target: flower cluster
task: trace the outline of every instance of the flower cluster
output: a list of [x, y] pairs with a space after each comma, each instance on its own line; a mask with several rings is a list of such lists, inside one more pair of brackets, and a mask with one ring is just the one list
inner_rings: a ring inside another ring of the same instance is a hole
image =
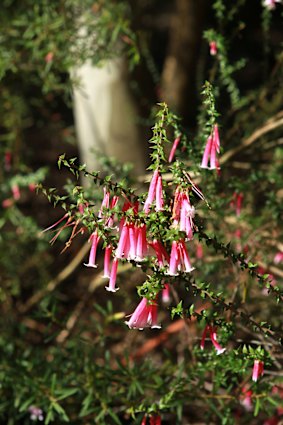
[[[223, 335], [219, 332], [224, 320], [220, 315], [231, 308], [220, 291], [217, 295], [210, 288], [210, 284], [205, 282], [199, 283], [198, 278], [188, 276], [198, 264], [194, 259], [201, 260], [204, 255], [202, 241], [210, 242], [216, 251], [225, 249], [225, 255], [236, 262], [242, 258], [226, 245], [219, 243], [217, 237], [210, 237], [204, 233], [196, 218], [197, 209], [196, 199], [205, 200], [204, 195], [191, 178], [181, 161], [176, 161], [169, 169], [173, 176], [172, 181], [166, 184], [168, 177], [166, 166], [162, 161], [172, 164], [182, 136], [175, 136], [181, 133], [176, 131], [173, 145], [168, 159], [164, 158], [157, 148], [154, 152], [154, 159], [147, 192], [139, 195], [131, 189], [125, 189], [125, 185], [113, 183], [110, 178], [98, 178], [97, 180], [103, 189], [101, 204], [96, 205], [83, 199], [78, 203], [54, 225], [49, 230], [64, 222], [55, 236], [56, 239], [63, 229], [73, 226], [72, 236], [89, 228], [91, 233], [89, 239], [90, 248], [89, 257], [85, 266], [96, 269], [102, 262], [97, 254], [100, 248], [103, 253], [103, 277], [108, 280], [105, 289], [112, 294], [119, 290], [119, 266], [128, 262], [148, 273], [146, 282], [138, 288], [140, 299], [131, 314], [126, 315], [125, 323], [129, 329], [141, 330], [145, 328], [159, 329], [158, 311], [160, 299], [165, 303], [170, 302], [170, 291], [178, 305], [170, 311], [172, 316], [179, 315], [183, 326], [183, 318], [188, 317], [206, 322], [201, 338], [200, 349], [204, 351], [206, 344], [211, 346], [213, 356], [223, 355], [225, 362], [230, 358], [225, 342], [231, 325], [223, 326]], [[206, 126], [210, 129], [202, 160], [201, 168], [219, 169], [220, 138], [215, 113]], [[185, 281], [192, 295], [199, 295], [216, 306], [211, 315], [204, 310], [196, 311], [194, 304], [188, 308], [183, 306], [183, 300], [177, 300], [178, 295], [174, 288], [178, 281]], [[264, 366], [263, 360], [264, 354], [258, 351], [250, 351], [247, 358], [255, 362], [250, 377], [255, 383], [262, 377]], [[253, 406], [253, 392], [258, 385], [252, 382], [249, 387], [245, 381], [242, 393], [239, 393], [239, 402], [245, 410], [250, 411]], [[238, 191], [233, 194], [230, 204], [239, 222], [244, 216], [242, 211], [243, 203], [243, 193]], [[160, 416], [151, 414], [155, 408], [141, 420], [143, 425], [149, 422], [154, 425], [162, 423]], [[278, 263], [283, 259], [280, 251], [273, 260]], [[241, 229], [237, 228], [235, 235], [239, 242], [241, 238]], [[193, 243], [196, 233], [200, 239], [197, 243]], [[247, 260], [243, 259], [241, 264]]]
[[[144, 296], [130, 317], [126, 322], [130, 329], [142, 329], [146, 327], [156, 328], [160, 327], [157, 318], [158, 301], [159, 293], [162, 293], [162, 300], [167, 304], [170, 300], [170, 285], [174, 277], [182, 273], [191, 273], [194, 269], [190, 259], [188, 243], [193, 239], [195, 230], [194, 218], [195, 214], [195, 208], [191, 203], [191, 197], [193, 192], [203, 201], [204, 196], [185, 170], [181, 171], [182, 175], [179, 179], [172, 199], [166, 199], [166, 194], [163, 188], [163, 177], [164, 167], [160, 161], [166, 160], [160, 144], [157, 139], [164, 136], [162, 116], [160, 127], [156, 126], [156, 150], [153, 156], [153, 172], [146, 197], [138, 197], [123, 191], [111, 193], [112, 184], [105, 184], [103, 191], [103, 198], [97, 213], [93, 212], [93, 208], [87, 201], [79, 201], [75, 212], [67, 213], [53, 225], [45, 230], [52, 230], [64, 221], [52, 240], [53, 243], [63, 230], [69, 227], [73, 228], [70, 239], [66, 244], [67, 248], [75, 235], [86, 232], [84, 221], [90, 210], [92, 219], [92, 232], [89, 238], [91, 246], [88, 260], [84, 266], [92, 268], [98, 268], [96, 259], [99, 246], [103, 243], [104, 253], [103, 277], [109, 281], [105, 288], [109, 292], [115, 293], [119, 289], [116, 284], [119, 262], [128, 261], [139, 267], [144, 263], [159, 275], [157, 279], [161, 280], [159, 289], [148, 296]], [[217, 125], [214, 125], [213, 130], [204, 153], [202, 166], [207, 166], [210, 157], [210, 169], [218, 167], [218, 162], [216, 158], [220, 145]], [[161, 233], [155, 229], [151, 215], [166, 210], [167, 220], [167, 227]], [[167, 162], [172, 164], [182, 136], [181, 132], [177, 131]], [[211, 333], [213, 342], [217, 344], [216, 338]], [[166, 283], [166, 276], [171, 277]], [[122, 201], [122, 207], [118, 207]]]
[[[101, 241], [104, 246], [104, 270], [103, 277], [109, 280], [106, 290], [114, 293], [119, 289], [116, 285], [119, 262], [128, 261], [138, 266], [145, 262], [153, 267], [160, 275], [173, 277], [183, 273], [191, 273], [194, 269], [191, 263], [187, 245], [194, 237], [195, 226], [193, 221], [195, 214], [195, 208], [191, 203], [190, 196], [192, 191], [202, 199], [205, 198], [186, 172], [183, 179], [176, 187], [173, 201], [167, 200], [163, 191], [162, 175], [158, 165], [153, 172], [146, 197], [138, 199], [121, 192], [119, 196], [115, 194], [111, 197], [109, 186], [105, 185], [103, 191], [103, 199], [96, 215], [92, 209], [91, 217], [94, 221], [93, 230], [89, 238], [91, 246], [88, 260], [85, 264], [86, 267], [97, 268], [97, 251]], [[146, 327], [156, 328], [160, 326], [157, 321], [158, 291], [155, 296], [149, 300], [143, 298], [127, 322], [130, 329], [142, 329]], [[73, 227], [71, 237], [67, 245], [77, 233], [84, 233], [86, 229], [83, 224], [83, 219], [93, 207], [86, 203], [79, 203], [76, 212], [71, 214], [67, 213], [59, 220], [44, 231], [53, 229], [64, 221], [52, 240], [53, 243], [64, 228]], [[159, 232], [153, 229], [152, 215], [165, 209], [169, 213], [167, 231], [170, 238], [165, 237], [166, 247]], [[162, 282], [159, 292], [162, 292], [162, 300], [167, 304], [170, 299], [170, 282]], [[179, 142], [175, 140], [169, 160], [173, 161], [173, 155]], [[121, 201], [123, 201], [122, 207], [118, 208]]]
[[145, 327], [158, 328], [162, 327], [157, 323], [157, 303], [149, 303], [147, 299], [143, 298], [131, 316], [130, 320], [126, 322], [130, 329], [142, 329]]
[[[96, 258], [99, 245], [102, 241], [104, 248], [104, 270], [103, 277], [108, 280], [107, 291], [114, 293], [119, 289], [116, 285], [119, 262], [128, 261], [138, 267], [145, 263], [145, 268], [151, 268], [151, 273], [148, 280], [141, 289], [140, 294], [142, 298], [137, 306], [126, 322], [130, 329], [161, 328], [158, 319], [158, 300], [160, 293], [164, 303], [168, 303], [170, 299], [170, 286], [177, 275], [190, 273], [194, 270], [189, 253], [190, 243], [193, 239], [196, 228], [194, 221], [196, 211], [191, 202], [194, 194], [203, 201], [204, 196], [185, 170], [176, 170], [177, 183], [172, 199], [167, 199], [167, 192], [163, 191], [162, 174], [165, 168], [156, 160], [147, 195], [134, 196], [133, 192], [129, 193], [122, 190], [111, 193], [111, 185], [105, 183], [101, 205], [96, 214], [87, 202], [79, 203], [75, 214], [66, 214], [52, 226], [45, 230], [52, 229], [65, 220], [65, 222], [53, 238], [53, 242], [64, 228], [72, 226], [73, 230], [70, 240], [77, 234], [86, 230], [82, 224], [84, 219], [91, 208], [92, 232], [89, 238], [91, 245], [88, 261], [85, 265], [92, 268], [97, 268]], [[208, 138], [202, 161], [202, 167], [213, 169], [220, 167], [216, 154], [220, 152], [220, 143], [217, 123], [212, 128], [212, 133]], [[216, 325], [207, 323], [203, 332], [200, 346], [203, 351], [207, 335], [219, 356], [227, 350], [218, 342]], [[241, 214], [243, 198], [243, 193], [234, 193], [231, 205], [235, 210], [237, 217]], [[255, 360], [252, 378], [255, 382], [263, 373], [263, 362]], [[169, 157], [168, 162], [172, 162], [181, 136], [174, 141]], [[160, 211], [164, 211], [166, 226], [162, 229], [156, 218]], [[203, 253], [201, 245], [197, 244], [196, 258], [203, 258]], [[276, 261], [280, 261], [282, 256], [276, 255]]]
[[44, 419], [43, 413], [42, 409], [41, 409], [36, 406], [30, 406], [28, 409], [28, 410], [30, 414], [30, 419], [33, 421], [38, 421], [36, 420], [43, 421]]
[[[220, 169], [219, 161], [216, 155], [220, 153], [220, 141], [218, 128], [217, 124], [215, 124], [212, 131], [207, 140], [206, 145], [203, 156], [201, 166], [202, 168], [215, 169]], [[210, 165], [209, 167], [208, 163], [209, 161]]]

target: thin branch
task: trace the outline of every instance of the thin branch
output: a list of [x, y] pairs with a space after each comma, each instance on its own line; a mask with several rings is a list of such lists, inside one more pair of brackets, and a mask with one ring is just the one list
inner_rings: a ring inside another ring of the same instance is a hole
[[251, 145], [258, 139], [269, 132], [279, 127], [283, 126], [283, 111], [282, 111], [276, 115], [275, 118], [269, 120], [265, 122], [265, 124], [261, 127], [257, 129], [246, 139], [244, 139], [242, 143], [238, 146], [224, 153], [220, 159], [220, 163], [221, 165], [228, 161], [229, 159], [238, 153], [242, 150], [250, 146]]
[[[87, 290], [83, 297], [76, 305], [73, 312], [67, 321], [65, 328], [60, 332], [56, 339], [59, 344], [63, 344], [70, 335], [76, 324], [84, 311], [84, 307], [85, 307], [90, 298], [90, 294], [94, 293], [98, 288], [102, 286], [106, 283], [107, 279], [100, 275], [96, 275], [90, 282]], [[131, 268], [131, 264], [127, 263], [122, 265], [117, 272], [117, 276], [123, 274]]]
[[30, 297], [25, 303], [18, 306], [19, 313], [27, 313], [32, 307], [38, 303], [48, 294], [54, 291], [58, 286], [61, 283], [70, 276], [70, 275], [81, 263], [83, 259], [89, 250], [90, 249], [90, 245], [87, 241], [80, 250], [72, 261], [53, 279], [47, 284], [47, 286]]

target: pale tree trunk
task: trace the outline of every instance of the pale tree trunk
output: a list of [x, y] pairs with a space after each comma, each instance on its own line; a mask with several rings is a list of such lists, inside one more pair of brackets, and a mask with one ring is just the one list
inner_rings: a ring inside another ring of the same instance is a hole
[[130, 162], [134, 164], [133, 173], [138, 174], [145, 172], [145, 159], [146, 145], [140, 139], [139, 132], [136, 122], [136, 110], [129, 88], [125, 62], [123, 58], [105, 61], [103, 66], [97, 67], [88, 62], [72, 71], [72, 78], [79, 81], [79, 86], [74, 85], [74, 105], [75, 123], [79, 146], [80, 158], [81, 162], [86, 164], [88, 170], [101, 171], [101, 164], [98, 157], [102, 155], [115, 158], [120, 162]]
[[175, 13], [172, 17], [171, 26], [169, 32], [169, 42], [161, 80], [161, 97], [169, 106], [173, 110], [183, 117], [186, 123], [193, 124], [193, 120], [196, 110], [196, 78], [197, 64], [199, 56], [203, 26], [203, 21], [207, 0], [176, 0], [176, 9]]

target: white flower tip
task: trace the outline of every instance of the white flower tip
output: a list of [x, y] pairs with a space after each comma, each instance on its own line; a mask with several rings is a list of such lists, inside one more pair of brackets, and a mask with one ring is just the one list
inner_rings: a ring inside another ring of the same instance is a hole
[[84, 263], [84, 266], [92, 268], [96, 268], [99, 266], [97, 265], [96, 265], [88, 263]]
[[161, 325], [153, 325], [152, 324], [151, 329], [161, 329]]
[[222, 349], [217, 349], [217, 355], [219, 355], [225, 352], [226, 350], [226, 348], [220, 348]]
[[146, 258], [144, 257], [138, 257], [138, 255], [135, 259], [135, 260], [137, 263], [141, 262], [145, 262], [146, 260]]
[[105, 289], [109, 292], [113, 292], [113, 293], [117, 292], [120, 288], [112, 288], [108, 286], [105, 286]]
[[194, 239], [193, 235], [192, 237], [188, 237], [188, 235], [185, 239], [185, 242], [188, 242], [193, 240]]
[[169, 295], [169, 298], [168, 296], [164, 297], [166, 296], [162, 296], [162, 302], [165, 304], [169, 304], [171, 300]]
[[196, 269], [194, 268], [196, 267], [192, 267], [188, 270], [185, 271], [189, 273], [191, 272]]
[[132, 324], [128, 321], [125, 322], [125, 323], [129, 328], [130, 329], [135, 329], [142, 330], [145, 328], [138, 328], [133, 324]]

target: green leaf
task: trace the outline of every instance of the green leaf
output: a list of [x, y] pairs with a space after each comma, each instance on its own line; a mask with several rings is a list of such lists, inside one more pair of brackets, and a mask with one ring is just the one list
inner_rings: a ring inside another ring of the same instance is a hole
[[52, 402], [52, 406], [55, 411], [59, 414], [64, 421], [69, 422], [69, 420], [68, 416], [67, 416], [65, 411], [62, 407], [61, 405], [56, 402]]
[[108, 413], [116, 424], [118, 425], [122, 425], [121, 421], [120, 420], [116, 414], [117, 413], [115, 413], [111, 410], [109, 410]]
[[62, 400], [72, 395], [73, 395], [78, 392], [79, 389], [77, 388], [69, 388], [71, 389], [67, 389], [61, 392], [61, 395], [56, 397], [57, 400]]
[[254, 416], [255, 418], [258, 414], [261, 406], [260, 401], [261, 400], [257, 397], [256, 399], [254, 411]]
[[171, 317], [172, 319], [176, 316], [174, 315], [182, 316], [183, 312], [183, 308], [182, 305], [183, 301], [181, 300], [175, 308], [174, 306], [171, 310]]

